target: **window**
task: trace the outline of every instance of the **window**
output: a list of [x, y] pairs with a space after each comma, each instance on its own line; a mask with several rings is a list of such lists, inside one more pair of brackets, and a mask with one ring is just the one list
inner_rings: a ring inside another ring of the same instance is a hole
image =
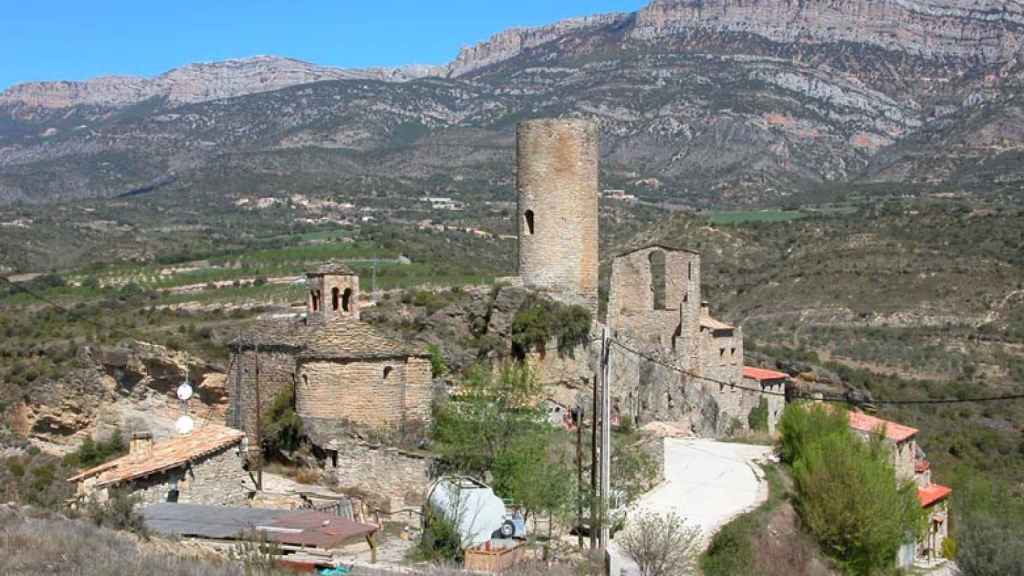
[[535, 227], [534, 226], [534, 212], [531, 210], [526, 210], [524, 215], [527, 229], [527, 235], [533, 235]]
[[653, 310], [666, 310], [666, 286], [665, 253], [659, 250], [650, 253], [648, 258], [650, 266], [650, 286], [653, 296]]
[[320, 309], [320, 291], [318, 290], [311, 291], [311, 296], [312, 310], [315, 312]]
[[332, 290], [332, 308], [334, 311], [338, 311], [340, 306], [340, 293], [339, 288], [335, 287]]
[[350, 304], [352, 293], [352, 288], [346, 288], [343, 293], [342, 298], [342, 308], [344, 312], [350, 312]]
[[692, 280], [692, 266], [693, 268], [692, 262], [689, 262], [688, 265], [688, 279]]
[[309, 382], [308, 375], [303, 374], [302, 377], [304, 387], [308, 388], [309, 386]]
[[383, 378], [386, 380], [393, 371], [393, 367], [389, 366], [388, 366], [383, 369]]

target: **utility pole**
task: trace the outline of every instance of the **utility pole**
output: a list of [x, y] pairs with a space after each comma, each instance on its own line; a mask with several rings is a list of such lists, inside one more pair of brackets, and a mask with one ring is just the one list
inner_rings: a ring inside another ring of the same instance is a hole
[[[577, 477], [577, 512], [576, 523], [577, 527], [582, 527], [583, 511], [583, 501], [582, 497], [583, 491], [583, 459], [582, 445], [584, 418], [585, 411], [581, 403], [578, 403], [576, 410], [576, 455]], [[582, 531], [578, 529], [577, 533], [578, 547], [581, 551], [583, 547], [583, 538]]]
[[602, 331], [601, 384], [601, 447], [600, 451], [601, 459], [601, 476], [600, 480], [601, 498], [600, 506], [601, 512], [600, 549], [606, 553], [610, 537], [610, 528], [607, 516], [609, 508], [610, 494], [610, 470], [611, 448], [610, 443], [611, 431], [609, 378], [610, 346], [608, 328], [604, 327]]
[[599, 378], [596, 374], [593, 381], [591, 423], [591, 457], [590, 478], [591, 482], [590, 499], [590, 520], [589, 525], [590, 547], [591, 551], [597, 547], [597, 534], [600, 524], [600, 517], [598, 510], [599, 458], [598, 453], [599, 447], [598, 434], [599, 406], [599, 387], [598, 382]]
[[255, 357], [255, 371], [256, 415], [257, 457], [257, 489], [262, 492], [263, 484], [263, 445], [261, 421], [262, 406], [261, 401], [260, 378], [259, 347], [259, 343], [257, 339], [254, 343]]
[[372, 276], [371, 287], [371, 292], [374, 302], [377, 302], [379, 300], [377, 292], [377, 271], [379, 258], [376, 255], [373, 260]]

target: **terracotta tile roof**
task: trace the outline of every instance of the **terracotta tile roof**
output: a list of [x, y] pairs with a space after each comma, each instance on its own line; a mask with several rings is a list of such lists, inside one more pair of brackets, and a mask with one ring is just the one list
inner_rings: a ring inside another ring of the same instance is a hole
[[896, 442], [901, 442], [914, 436], [918, 433], [917, 429], [888, 421], [859, 412], [852, 411], [848, 413], [850, 427], [856, 430], [868, 433], [873, 433], [884, 426], [884, 431], [887, 438]]
[[207, 424], [190, 434], [154, 443], [151, 454], [144, 457], [129, 455], [114, 460], [88, 470], [70, 478], [69, 481], [75, 482], [96, 476], [98, 487], [114, 484], [151, 475], [152, 474], [179, 467], [242, 441], [245, 433], [234, 429], [212, 424]]
[[790, 377], [785, 373], [761, 368], [744, 366], [743, 371], [743, 377], [758, 381], [768, 381], [784, 379], [788, 379]]
[[332, 275], [355, 275], [355, 272], [345, 264], [339, 261], [329, 261], [316, 269], [307, 273], [307, 277], [320, 276], [329, 274]]
[[424, 350], [384, 335], [367, 323], [351, 319], [341, 319], [329, 323], [310, 333], [305, 350], [298, 356], [302, 358], [339, 359], [381, 359], [408, 356], [424, 356], [428, 355]]
[[946, 486], [936, 484], [932, 484], [925, 488], [919, 488], [917, 496], [920, 503], [923, 508], [929, 507], [946, 498], [952, 493], [952, 489]]

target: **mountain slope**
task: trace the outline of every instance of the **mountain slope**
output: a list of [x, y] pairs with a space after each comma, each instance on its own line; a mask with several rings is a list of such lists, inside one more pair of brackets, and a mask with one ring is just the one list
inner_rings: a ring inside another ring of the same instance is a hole
[[389, 70], [347, 71], [271, 57], [186, 67], [152, 79], [102, 79], [79, 84], [49, 83], [14, 87], [0, 95], [0, 199], [44, 202], [62, 198], [105, 197], [150, 190], [172, 180], [200, 188], [215, 174], [221, 180], [258, 174], [316, 173], [331, 180], [364, 175], [397, 176], [416, 186], [442, 188], [466, 176], [479, 180], [494, 197], [510, 195], [515, 122], [532, 116], [593, 116], [603, 125], [604, 186], [627, 189], [645, 197], [694, 204], [775, 202], [789, 195], [831, 185], [864, 182], [921, 182], [1017, 193], [1022, 179], [1019, 157], [1024, 137], [1019, 127], [1024, 5], [1015, 0], [801, 0], [656, 0], [639, 12], [578, 18], [535, 29], [512, 29], [464, 50], [448, 66]]

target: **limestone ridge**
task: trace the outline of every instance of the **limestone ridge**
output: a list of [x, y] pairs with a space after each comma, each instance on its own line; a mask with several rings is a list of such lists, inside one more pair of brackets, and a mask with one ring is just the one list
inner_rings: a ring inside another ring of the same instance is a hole
[[872, 45], [889, 50], [909, 52], [932, 58], [979, 59], [988, 62], [1005, 61], [1021, 55], [1021, 43], [1024, 39], [1024, 4], [1017, 0], [667, 0], [653, 0], [649, 6], [639, 11], [630, 37], [645, 40], [700, 31], [753, 33], [775, 42], [847, 42]]
[[0, 93], [0, 104], [20, 104], [31, 107], [63, 108], [81, 105], [102, 106], [124, 106], [155, 97], [163, 97], [173, 103], [192, 103], [241, 96], [275, 90], [296, 85], [329, 80], [373, 80], [399, 82], [443, 73], [441, 68], [430, 66], [411, 66], [396, 68], [346, 69], [321, 66], [294, 59], [274, 56], [258, 56], [210, 63], [197, 63], [174, 69], [152, 79], [126, 76], [101, 77], [81, 82], [33, 82], [17, 85]]

